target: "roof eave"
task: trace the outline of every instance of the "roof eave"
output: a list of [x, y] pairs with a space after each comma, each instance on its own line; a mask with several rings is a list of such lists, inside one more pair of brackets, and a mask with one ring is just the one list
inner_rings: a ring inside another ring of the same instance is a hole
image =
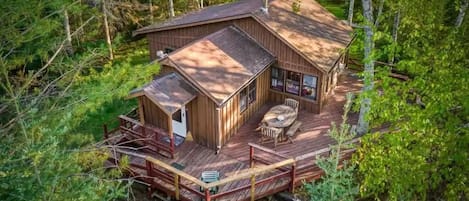
[[142, 28], [131, 33], [133, 37], [140, 35], [156, 32], [169, 30], [189, 27], [202, 25], [220, 22], [230, 20], [240, 19], [250, 17], [252, 16], [251, 13], [247, 13], [249, 14], [245, 14], [237, 15], [209, 20], [195, 22], [191, 23], [187, 23], [178, 25], [166, 26], [156, 28], [152, 28], [148, 29]]

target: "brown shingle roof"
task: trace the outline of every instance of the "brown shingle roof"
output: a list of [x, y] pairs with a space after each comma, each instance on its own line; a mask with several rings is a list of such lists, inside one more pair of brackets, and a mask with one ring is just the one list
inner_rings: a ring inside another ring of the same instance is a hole
[[191, 100], [196, 97], [197, 93], [196, 90], [179, 75], [176, 73], [171, 73], [155, 79], [150, 83], [146, 85], [139, 89], [134, 90], [130, 92], [130, 97], [140, 96], [144, 95], [157, 105], [168, 114], [171, 114], [175, 112]]
[[159, 23], [155, 24], [139, 29], [133, 33], [136, 35], [162, 30], [170, 29], [177, 26], [192, 24], [199, 22], [203, 22], [220, 19], [230, 18], [234, 18], [247, 17], [253, 12], [261, 7], [263, 1], [255, 0], [243, 0], [232, 3], [224, 4], [206, 7], [203, 9], [193, 12], [188, 13], [182, 16], [171, 19], [163, 23]]
[[268, 66], [275, 61], [275, 57], [272, 55], [243, 32], [236, 28], [231, 26], [211, 34], [170, 54], [167, 58], [180, 72], [191, 80], [194, 85], [198, 87], [220, 106], [222, 104], [249, 82], [253, 79]]
[[327, 72], [332, 68], [335, 62], [339, 58], [342, 49], [345, 49], [352, 39], [351, 34], [352, 28], [339, 20], [314, 0], [301, 1], [300, 13], [293, 13], [291, 6], [293, 1], [289, 0], [274, 0], [270, 3], [268, 15], [261, 11], [257, 11], [253, 14], [255, 18], [273, 32], [285, 40], [311, 62], [324, 71]]
[[336, 18], [319, 4], [313, 0], [301, 1], [300, 12], [296, 13], [292, 12], [292, 6], [293, 0], [269, 0], [269, 14], [267, 15], [260, 10], [263, 0], [241, 0], [234, 3], [208, 7], [199, 11], [193, 12], [162, 24], [153, 25], [137, 30], [134, 34], [141, 34], [170, 29], [182, 26], [189, 26], [217, 21], [222, 21], [226, 19], [238, 18], [250, 16], [256, 19], [268, 29], [282, 39], [299, 52], [305, 58], [321, 70], [326, 72], [330, 70], [335, 62], [339, 57], [341, 49], [345, 49], [352, 39], [351, 36], [352, 28]]

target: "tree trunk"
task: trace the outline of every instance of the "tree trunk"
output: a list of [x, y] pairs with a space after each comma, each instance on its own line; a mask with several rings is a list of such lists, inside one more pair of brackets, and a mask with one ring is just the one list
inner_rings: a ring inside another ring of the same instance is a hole
[[150, 18], [150, 22], [153, 23], [154, 23], [154, 19], [153, 6], [152, 1], [154, 0], [149, 0], [149, 6]]
[[108, 21], [107, 15], [106, 0], [103, 0], [102, 3], [102, 9], [104, 21], [104, 26], [106, 38], [106, 41], [108, 46], [109, 52], [109, 56], [110, 60], [112, 60], [114, 59], [112, 46], [110, 33]]
[[469, 0], [463, 0], [460, 7], [458, 16], [457, 17], [455, 24], [456, 27], [459, 28], [461, 26], [464, 19], [465, 13], [467, 8], [469, 4]]
[[354, 0], [350, 0], [349, 5], [348, 20], [349, 25], [352, 25], [353, 21], [354, 4]]
[[72, 39], [70, 30], [70, 26], [68, 13], [66, 9], [64, 9], [64, 27], [66, 35], [65, 50], [66, 51], [68, 55], [73, 55], [74, 51], [72, 44]]
[[204, 0], [200, 0], [200, 8], [204, 8]]
[[368, 131], [369, 123], [367, 119], [368, 114], [370, 110], [371, 104], [371, 100], [369, 97], [369, 93], [373, 90], [374, 70], [374, 61], [372, 57], [372, 52], [374, 47], [373, 36], [373, 19], [372, 0], [362, 0], [363, 8], [363, 14], [365, 18], [365, 24], [364, 29], [365, 33], [364, 46], [364, 57], [365, 62], [364, 77], [364, 86], [362, 92], [366, 96], [362, 99], [357, 130], [358, 135], [363, 135]]
[[390, 64], [393, 64], [395, 59], [395, 53], [396, 49], [395, 47], [397, 43], [398, 34], [398, 30], [400, 22], [400, 11], [397, 11], [394, 18], [394, 21], [392, 33], [392, 37], [394, 45], [393, 44], [392, 54], [389, 61]]
[[374, 22], [376, 29], [379, 25], [379, 23], [380, 17], [382, 13], [384, 5], [385, 0], [380, 0], [379, 5], [378, 12], [375, 20], [375, 24]]
[[174, 4], [173, 0], [169, 0], [169, 7], [170, 17], [174, 17], [175, 15], [174, 8]]

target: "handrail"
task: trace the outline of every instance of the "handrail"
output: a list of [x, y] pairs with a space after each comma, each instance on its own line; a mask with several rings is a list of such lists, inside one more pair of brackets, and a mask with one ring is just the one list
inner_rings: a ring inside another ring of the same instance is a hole
[[264, 151], [264, 152], [272, 154], [280, 157], [285, 159], [292, 158], [277, 152], [273, 150], [263, 146], [261, 146], [257, 144], [252, 143], [248, 143], [249, 146]]
[[[320, 154], [326, 153], [332, 150], [331, 149], [330, 147], [329, 147], [328, 147], [312, 152], [299, 156], [295, 157], [295, 161], [299, 161], [302, 160], [316, 156]], [[344, 143], [345, 145], [359, 142], [360, 140], [360, 138], [356, 138]]]
[[169, 165], [150, 156], [145, 155], [132, 152], [126, 151], [120, 149], [116, 149], [117, 152], [131, 156], [142, 158], [165, 169], [186, 179], [204, 188], [210, 188], [206, 183], [188, 174]]
[[137, 125], [143, 127], [143, 124], [136, 120], [128, 117], [124, 115], [119, 115], [119, 118], [122, 119], [126, 120], [127, 121]]
[[294, 164], [295, 160], [291, 158], [283, 161], [266, 166], [257, 168], [252, 168], [245, 172], [232, 176], [223, 179], [215, 182], [210, 183], [206, 183], [194, 177], [163, 162], [152, 157], [132, 152], [125, 151], [120, 149], [115, 150], [123, 154], [124, 154], [145, 159], [175, 174], [177, 174], [186, 179], [206, 189], [212, 188], [218, 186], [228, 183], [240, 180], [249, 178], [254, 175], [259, 175], [278, 168], [284, 166]]
[[251, 176], [262, 174], [273, 170], [283, 166], [290, 165], [295, 163], [295, 159], [291, 158], [267, 166], [259, 167], [252, 168], [247, 171], [241, 173], [230, 177], [225, 178], [221, 180], [206, 184], [207, 188], [210, 188], [218, 186], [238, 180], [251, 178]]
[[[175, 187], [174, 193], [178, 199], [180, 195], [180, 188], [185, 189], [197, 196], [208, 199], [212, 198], [213, 199], [230, 195], [237, 192], [251, 188], [251, 200], [255, 198], [255, 186], [270, 182], [275, 179], [289, 175], [292, 177], [289, 181], [290, 190], [293, 190], [299, 178], [294, 178], [303, 174], [302, 172], [303, 168], [312, 168], [317, 167], [315, 162], [306, 166], [300, 167], [296, 167], [298, 162], [331, 151], [330, 147], [325, 148], [312, 152], [293, 158], [288, 158], [284, 155], [276, 152], [272, 150], [253, 143], [249, 143], [253, 155], [252, 149], [255, 148], [285, 159], [283, 160], [260, 167], [252, 167], [242, 172], [211, 183], [206, 183], [191, 175], [150, 156], [129, 151], [124, 150], [117, 148], [116, 151], [123, 154], [144, 159], [147, 161], [147, 174], [151, 174], [148, 168], [153, 169], [152, 163], [153, 164], [165, 170], [158, 173], [162, 174], [167, 174], [168, 178], [160, 177], [162, 181]], [[245, 179], [250, 179], [251, 183], [229, 190], [212, 195], [208, 192], [212, 188]], [[179, 181], [181, 178], [201, 187], [206, 193], [199, 192], [189, 185], [184, 184]], [[275, 170], [280, 170], [280, 173], [276, 173], [258, 181], [255, 180], [257, 176], [273, 172]], [[360, 138], [356, 138], [343, 144], [347, 144], [356, 143], [360, 141]], [[346, 154], [350, 153], [355, 149], [343, 149], [340, 154]], [[292, 165], [291, 169], [284, 167], [284, 166]], [[130, 123], [135, 123], [131, 119]], [[122, 119], [126, 120], [129, 118], [124, 118]]]

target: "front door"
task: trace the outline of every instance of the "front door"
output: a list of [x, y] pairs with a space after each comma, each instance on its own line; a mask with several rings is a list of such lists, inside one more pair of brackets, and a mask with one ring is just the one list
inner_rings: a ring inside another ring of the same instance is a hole
[[173, 133], [183, 137], [186, 137], [187, 131], [186, 117], [186, 113], [185, 106], [182, 106], [180, 110], [176, 111], [172, 116], [172, 121]]

